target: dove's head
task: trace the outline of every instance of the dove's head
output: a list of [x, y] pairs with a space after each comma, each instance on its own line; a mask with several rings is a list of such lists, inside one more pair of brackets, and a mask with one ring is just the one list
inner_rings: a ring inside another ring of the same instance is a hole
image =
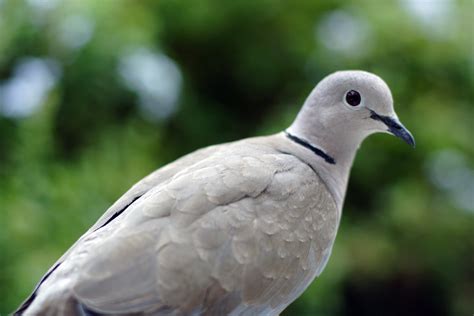
[[306, 100], [304, 105], [298, 116], [288, 132], [307, 140], [315, 145], [336, 153], [346, 148], [350, 150], [357, 148], [365, 137], [376, 132], [386, 132], [396, 136], [413, 146], [416, 144], [410, 132], [400, 122], [394, 110], [391, 92], [388, 86], [379, 76], [363, 71], [339, 71], [324, 78], [314, 89]]

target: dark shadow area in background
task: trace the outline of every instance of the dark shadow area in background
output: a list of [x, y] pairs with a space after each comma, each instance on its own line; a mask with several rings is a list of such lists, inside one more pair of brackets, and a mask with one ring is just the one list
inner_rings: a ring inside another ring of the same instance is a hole
[[445, 290], [440, 286], [439, 282], [432, 277], [423, 273], [417, 274], [412, 274], [402, 273], [392, 275], [388, 278], [379, 280], [357, 276], [350, 278], [343, 282], [343, 300], [340, 315], [365, 316], [377, 316], [381, 315], [388, 316], [418, 316], [422, 315], [439, 316], [443, 316], [448, 315], [449, 305]]

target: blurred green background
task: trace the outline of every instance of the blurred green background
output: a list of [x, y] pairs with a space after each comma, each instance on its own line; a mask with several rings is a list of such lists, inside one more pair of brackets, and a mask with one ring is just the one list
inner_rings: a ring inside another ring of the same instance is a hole
[[0, 0], [0, 314], [11, 312], [28, 295], [44, 272], [123, 192], [149, 172], [199, 147], [252, 136], [276, 133], [289, 125], [312, 87], [327, 74], [340, 69], [364, 69], [382, 76], [391, 87], [399, 116], [417, 139], [416, 151], [389, 135], [374, 135], [363, 144], [354, 165], [338, 237], [327, 269], [283, 315], [471, 315], [474, 311], [474, 141], [473, 82], [474, 60], [474, 1], [426, 0], [383, 1], [295, 1], [263, 0], [224, 1], [210, 0], [190, 1]]

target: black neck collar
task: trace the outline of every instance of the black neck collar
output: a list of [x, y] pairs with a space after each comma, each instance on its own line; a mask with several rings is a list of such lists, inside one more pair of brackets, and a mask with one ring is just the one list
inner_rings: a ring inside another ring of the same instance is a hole
[[319, 156], [324, 159], [327, 163], [332, 164], [336, 164], [336, 161], [329, 155], [322, 150], [314, 146], [304, 139], [298, 137], [289, 133], [289, 132], [285, 131], [285, 135], [292, 141], [310, 150], [315, 154]]

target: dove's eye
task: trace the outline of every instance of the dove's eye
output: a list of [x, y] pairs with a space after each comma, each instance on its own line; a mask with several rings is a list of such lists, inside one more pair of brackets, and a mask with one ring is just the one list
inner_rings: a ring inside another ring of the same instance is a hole
[[360, 105], [361, 102], [361, 98], [360, 93], [354, 90], [351, 90], [346, 93], [345, 100], [347, 104], [354, 107]]

